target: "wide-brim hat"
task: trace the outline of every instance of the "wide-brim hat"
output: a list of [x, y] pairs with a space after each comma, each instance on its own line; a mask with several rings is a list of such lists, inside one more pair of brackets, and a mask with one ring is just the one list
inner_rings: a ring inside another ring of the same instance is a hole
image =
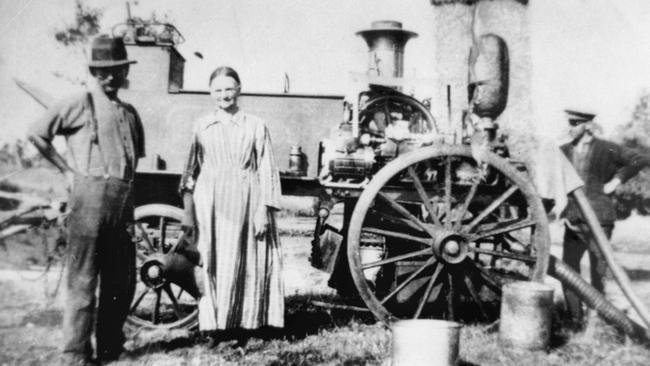
[[371, 34], [380, 32], [385, 33], [387, 32], [396, 33], [409, 38], [418, 36], [418, 34], [412, 31], [406, 30], [402, 28], [402, 23], [397, 21], [387, 20], [381, 20], [379, 21], [372, 21], [370, 29], [363, 30], [356, 32], [356, 36], [357, 35], [364, 37]]
[[101, 35], [94, 38], [91, 45], [89, 67], [112, 67], [126, 65], [138, 62], [134, 60], [128, 60], [125, 46], [122, 37], [116, 37], [114, 38], [107, 35]]

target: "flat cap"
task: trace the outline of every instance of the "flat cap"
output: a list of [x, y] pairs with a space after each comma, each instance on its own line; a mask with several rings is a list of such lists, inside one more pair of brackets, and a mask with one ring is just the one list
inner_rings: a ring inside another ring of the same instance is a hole
[[583, 112], [572, 110], [567, 109], [565, 112], [567, 117], [570, 121], [574, 121], [578, 122], [579, 121], [586, 122], [590, 121], [594, 119], [596, 115], [595, 114]]

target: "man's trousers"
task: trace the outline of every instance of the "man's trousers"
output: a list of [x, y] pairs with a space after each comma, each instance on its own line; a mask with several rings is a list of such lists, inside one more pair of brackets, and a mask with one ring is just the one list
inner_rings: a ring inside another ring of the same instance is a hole
[[[591, 285], [600, 292], [604, 294], [604, 277], [606, 276], [607, 264], [600, 250], [587, 225], [581, 224], [572, 224], [573, 229], [565, 224], [565, 229], [562, 260], [576, 272], [580, 274], [580, 262], [585, 252], [589, 251]], [[568, 313], [572, 319], [576, 324], [582, 323], [584, 316], [584, 311], [582, 307], [582, 303], [577, 295], [563, 286]], [[608, 239], [611, 237], [614, 225], [610, 224], [601, 226]]]
[[[132, 222], [133, 214], [132, 183], [114, 178], [89, 177], [76, 175], [70, 197], [71, 210], [68, 219], [68, 252], [65, 282], [67, 292], [63, 319], [64, 353], [73, 353], [88, 358], [92, 357], [91, 336], [94, 328], [96, 337], [97, 355], [100, 359], [114, 359], [121, 353], [124, 341], [123, 326], [133, 297], [135, 286], [135, 248], [126, 227]], [[99, 280], [98, 305], [95, 299]]]

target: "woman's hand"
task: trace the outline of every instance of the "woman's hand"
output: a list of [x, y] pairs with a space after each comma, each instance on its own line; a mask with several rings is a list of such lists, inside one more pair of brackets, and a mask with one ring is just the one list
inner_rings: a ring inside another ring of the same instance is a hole
[[194, 214], [191, 212], [184, 212], [183, 218], [182, 218], [181, 222], [181, 226], [183, 230], [193, 230], [195, 227], [195, 223]]
[[195, 218], [194, 205], [192, 193], [188, 192], [184, 192], [183, 194], [184, 214], [182, 219], [181, 224], [182, 229], [186, 231], [194, 229], [196, 224], [195, 222]]
[[257, 240], [263, 240], [268, 230], [269, 225], [267, 207], [264, 205], [259, 208], [255, 214], [254, 219], [254, 228], [255, 236]]

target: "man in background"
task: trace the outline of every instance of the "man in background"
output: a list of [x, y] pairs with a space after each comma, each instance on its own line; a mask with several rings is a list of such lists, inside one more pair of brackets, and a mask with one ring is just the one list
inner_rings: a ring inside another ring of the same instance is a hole
[[[68, 226], [68, 248], [65, 279], [66, 295], [63, 324], [63, 355], [61, 364], [72, 365], [94, 364], [91, 336], [94, 328], [98, 362], [116, 360], [123, 350], [124, 336], [122, 329], [133, 297], [135, 285], [135, 248], [128, 231], [133, 221], [133, 179], [138, 159], [144, 155], [144, 138], [141, 122], [134, 108], [117, 97], [119, 89], [126, 85], [129, 65], [136, 62], [128, 59], [122, 38], [99, 36], [92, 41], [89, 70], [92, 77], [90, 88], [56, 104], [31, 126], [29, 138], [46, 159], [53, 163], [68, 179], [70, 187]], [[53, 148], [52, 140], [57, 135], [64, 136], [67, 142], [67, 160]], [[96, 292], [99, 280], [99, 299], [96, 307]]]
[[[645, 156], [625, 147], [597, 138], [594, 133], [597, 128], [594, 122], [595, 114], [571, 110], [565, 110], [570, 128], [569, 133], [572, 141], [561, 146], [561, 149], [575, 168], [578, 174], [584, 182], [585, 193], [596, 214], [602, 228], [609, 240], [611, 236], [616, 218], [616, 212], [612, 194], [618, 186], [634, 176], [644, 167], [650, 165], [650, 160]], [[607, 265], [575, 201], [571, 197], [563, 214], [565, 218], [565, 230], [562, 260], [580, 274], [580, 262], [585, 252], [589, 252], [591, 285], [600, 292], [605, 293], [603, 280], [606, 273]], [[565, 297], [568, 312], [573, 325], [579, 328], [583, 327], [584, 315], [581, 301], [574, 293], [565, 289]]]

